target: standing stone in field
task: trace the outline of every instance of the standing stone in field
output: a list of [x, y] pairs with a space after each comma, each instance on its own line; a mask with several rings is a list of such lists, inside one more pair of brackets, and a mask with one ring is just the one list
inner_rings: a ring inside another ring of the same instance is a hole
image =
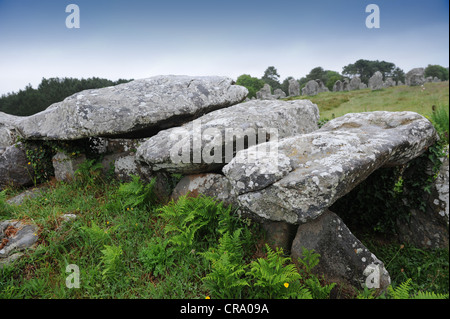
[[249, 146], [280, 138], [312, 132], [318, 128], [317, 124], [319, 113], [317, 106], [308, 100], [283, 101], [279, 100], [268, 101], [254, 100], [209, 113], [197, 119], [182, 126], [161, 131], [156, 135], [148, 139], [138, 147], [136, 155], [137, 160], [149, 166], [152, 171], [164, 171], [173, 173], [192, 174], [209, 172], [220, 169], [233, 158], [236, 152]]
[[366, 84], [362, 82], [359, 87], [360, 90], [365, 89], [367, 89], [367, 85]]
[[358, 77], [353, 77], [350, 81], [349, 85], [349, 89], [350, 91], [355, 90], [359, 90], [361, 82], [361, 79]]
[[289, 82], [289, 96], [299, 96], [300, 94], [300, 85], [298, 81], [294, 79], [290, 79]]
[[248, 93], [246, 88], [235, 85], [232, 79], [226, 77], [212, 76], [197, 77], [168, 75], [170, 76], [157, 76], [99, 89], [87, 90], [75, 94], [62, 101], [52, 105], [42, 112], [22, 119], [17, 123], [17, 127], [22, 136], [27, 139], [68, 140], [73, 140], [90, 137], [127, 137], [132, 138], [152, 136], [162, 129], [180, 125], [203, 114], [239, 103], [244, 100]]
[[318, 82], [314, 80], [311, 80], [307, 82], [305, 86], [302, 90], [302, 95], [305, 96], [313, 96], [318, 94], [319, 92], [319, 84]]
[[285, 92], [280, 89], [276, 89], [275, 91], [274, 89], [274, 98], [277, 99], [285, 98], [286, 96]]
[[256, 161], [249, 160], [259, 154], [254, 146], [238, 152], [233, 160], [223, 168], [224, 174], [230, 181], [237, 195], [241, 207], [259, 217], [275, 221], [285, 221], [292, 224], [301, 224], [318, 217], [339, 198], [345, 195], [377, 169], [384, 166], [402, 165], [422, 154], [437, 138], [436, 132], [430, 121], [415, 112], [383, 112], [355, 113], [346, 115], [327, 122], [322, 128], [311, 133], [280, 139], [276, 144], [276, 152], [262, 154]]
[[406, 85], [413, 86], [418, 86], [422, 85], [426, 82], [424, 74], [424, 68], [415, 68], [406, 73], [405, 77], [406, 81]]
[[274, 99], [274, 97], [271, 93], [271, 88], [269, 84], [265, 83], [263, 87], [260, 91], [256, 92], [256, 98], [260, 100], [270, 100]]
[[441, 81], [438, 77], [434, 77], [432, 81], [432, 82], [436, 83], [441, 82]]
[[325, 85], [322, 80], [318, 79], [315, 81], [317, 82], [319, 86], [318, 91], [318, 93], [327, 92], [329, 92], [329, 90]]
[[342, 91], [349, 91], [349, 81], [348, 79], [344, 79], [342, 86]]
[[379, 90], [383, 88], [384, 86], [383, 80], [383, 76], [381, 72], [380, 71], [376, 71], [373, 76], [369, 79], [368, 86], [371, 90]]
[[395, 81], [391, 78], [389, 76], [389, 79], [388, 77], [384, 83], [384, 87], [386, 88], [391, 87], [397, 86], [396, 85]]
[[343, 91], [343, 83], [339, 80], [337, 80], [334, 85], [333, 88], [333, 92], [338, 92]]

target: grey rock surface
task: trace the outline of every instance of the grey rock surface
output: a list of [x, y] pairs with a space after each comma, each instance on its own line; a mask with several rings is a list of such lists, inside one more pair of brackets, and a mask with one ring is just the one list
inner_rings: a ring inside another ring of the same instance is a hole
[[360, 291], [365, 285], [369, 288], [374, 289], [379, 293], [385, 291], [390, 284], [390, 277], [383, 263], [362, 244], [351, 232], [341, 219], [331, 211], [327, 210], [326, 212], [316, 219], [298, 227], [296, 236], [293, 242], [291, 252], [293, 259], [303, 258], [303, 247], [310, 250], [313, 249], [316, 253], [320, 254], [319, 263], [312, 271], [320, 275], [325, 274], [327, 280], [333, 282], [349, 285]]
[[289, 96], [299, 96], [300, 94], [300, 85], [298, 81], [294, 79], [290, 79], [289, 82], [289, 89], [288, 87]]
[[86, 161], [86, 157], [83, 153], [76, 157], [73, 157], [61, 152], [54, 155], [52, 159], [52, 163], [54, 168], [55, 177], [57, 181], [69, 181], [74, 179], [76, 170], [79, 168], [79, 165]]
[[211, 111], [230, 106], [243, 101], [248, 93], [248, 89], [233, 84], [233, 80], [227, 77], [211, 76], [199, 77], [171, 75], [167, 76], [158, 76], [134, 81], [110, 87], [92, 90], [86, 90], [68, 97], [64, 101], [56, 103], [41, 112], [18, 121], [17, 126], [22, 136], [28, 139], [72, 140], [90, 137], [148, 137], [156, 134], [159, 130], [179, 125]]
[[425, 71], [424, 68], [414, 68], [406, 73], [405, 78], [406, 85], [413, 86], [418, 86], [423, 85], [426, 81], [424, 74]]
[[0, 154], [8, 147], [16, 143], [17, 136], [17, 132], [15, 128], [16, 123], [21, 117], [14, 116], [1, 112], [0, 113]]
[[138, 149], [136, 155], [137, 160], [147, 164], [154, 171], [162, 170], [175, 173], [194, 174], [217, 170], [221, 168], [233, 158], [237, 150], [243, 149], [251, 145], [298, 134], [308, 133], [318, 129], [317, 123], [319, 115], [317, 106], [308, 100], [282, 101], [277, 100], [269, 101], [254, 100], [212, 112], [182, 126], [161, 131], [156, 135], [146, 140]]
[[380, 71], [376, 71], [373, 76], [369, 79], [368, 83], [368, 87], [372, 90], [379, 90], [383, 88], [384, 87], [383, 76], [381, 72]]
[[176, 201], [182, 196], [196, 197], [203, 195], [215, 198], [221, 201], [226, 205], [237, 205], [232, 187], [227, 178], [220, 174], [208, 173], [204, 174], [188, 175], [180, 180], [174, 189], [170, 198]]
[[269, 84], [265, 83], [263, 87], [260, 91], [256, 92], [256, 98], [260, 100], [271, 100], [275, 99], [271, 92], [271, 88]]
[[355, 76], [356, 77], [353, 77], [350, 81], [349, 86], [349, 90], [359, 90], [360, 88], [361, 83], [361, 79], [360, 78]]
[[318, 82], [314, 80], [311, 80], [306, 83], [305, 87], [302, 88], [302, 95], [305, 96], [313, 96], [318, 94], [319, 92], [319, 84]]
[[4, 242], [3, 246], [0, 250], [0, 260], [9, 256], [16, 252], [32, 247], [36, 242], [38, 238], [37, 231], [38, 233], [38, 227], [35, 225], [26, 224], [20, 221], [8, 220], [0, 222], [0, 242]]
[[254, 160], [252, 154], [257, 150], [254, 146], [238, 152], [233, 160], [223, 168], [224, 174], [230, 181], [237, 195], [241, 207], [260, 217], [275, 221], [284, 221], [294, 224], [304, 223], [319, 216], [338, 199], [350, 191], [376, 169], [385, 166], [402, 165], [423, 153], [437, 138], [436, 132], [430, 121], [415, 112], [380, 112], [348, 114], [330, 121], [319, 130], [311, 133], [280, 139], [272, 149], [277, 151], [265, 153]]
[[19, 186], [27, 186], [33, 182], [34, 171], [31, 165], [28, 164], [28, 160], [25, 151], [20, 143], [7, 147], [0, 155], [0, 189], [6, 185]]
[[338, 92], [343, 91], [343, 83], [339, 80], [337, 80], [334, 85], [333, 88], [333, 92]]

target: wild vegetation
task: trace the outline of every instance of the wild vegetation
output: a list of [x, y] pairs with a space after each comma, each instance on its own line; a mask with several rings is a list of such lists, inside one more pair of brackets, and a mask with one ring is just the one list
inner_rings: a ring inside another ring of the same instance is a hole
[[[57, 182], [51, 178], [51, 169], [36, 182], [42, 189], [42, 196], [27, 200], [18, 206], [8, 205], [6, 200], [22, 191], [10, 188], [0, 192], [0, 220], [15, 219], [39, 225], [38, 245], [13, 264], [0, 269], [0, 298], [256, 298], [312, 298], [316, 299], [337, 298], [449, 298], [449, 249], [422, 249], [395, 240], [395, 236], [378, 236], [394, 233], [391, 213], [403, 213], [397, 204], [403, 185], [398, 172], [378, 172], [387, 178], [377, 179], [385, 184], [369, 183], [369, 187], [360, 189], [361, 202], [379, 204], [368, 205], [367, 209], [380, 209], [385, 213], [380, 220], [370, 220], [370, 211], [360, 215], [357, 221], [366, 234], [360, 237], [366, 246], [384, 262], [391, 276], [392, 285], [384, 295], [376, 296], [369, 290], [354, 291], [326, 280], [312, 271], [321, 258], [313, 251], [304, 251], [304, 259], [294, 260], [282, 250], [269, 246], [265, 240], [264, 231], [255, 223], [237, 217], [232, 209], [208, 197], [191, 198], [183, 197], [175, 202], [159, 202], [153, 191], [155, 180], [145, 183], [135, 176], [130, 182], [119, 182], [100, 173], [101, 167], [94, 159], [89, 159], [79, 169], [74, 180], [70, 182]], [[435, 159], [435, 169], [439, 165], [436, 159], [448, 141], [448, 82], [426, 84], [422, 87], [397, 87], [374, 91], [367, 90], [333, 93], [321, 93], [309, 99], [318, 104], [323, 121], [350, 112], [382, 110], [397, 111], [406, 110], [415, 111], [429, 117], [441, 135], [441, 141], [430, 149], [423, 157]], [[46, 144], [27, 152], [31, 164], [45, 162], [56, 147], [63, 149], [66, 145]], [[78, 265], [80, 272], [80, 288], [69, 289], [66, 285], [68, 265]], [[418, 182], [417, 192], [424, 192], [429, 182], [426, 178]], [[76, 219], [65, 221], [65, 214], [74, 214]], [[76, 155], [82, 149], [65, 150]]]

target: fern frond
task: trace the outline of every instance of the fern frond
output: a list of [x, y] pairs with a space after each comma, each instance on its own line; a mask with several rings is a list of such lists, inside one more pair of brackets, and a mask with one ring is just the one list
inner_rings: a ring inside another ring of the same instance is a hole
[[410, 295], [410, 291], [412, 287], [412, 279], [410, 278], [405, 281], [406, 282], [401, 283], [398, 287], [394, 288], [391, 286], [388, 287], [388, 291], [390, 295], [391, 295], [393, 299], [409, 299]]
[[411, 299], [449, 299], [449, 294], [443, 294], [426, 291], [425, 292], [421, 291], [418, 292], [418, 293], [414, 295]]

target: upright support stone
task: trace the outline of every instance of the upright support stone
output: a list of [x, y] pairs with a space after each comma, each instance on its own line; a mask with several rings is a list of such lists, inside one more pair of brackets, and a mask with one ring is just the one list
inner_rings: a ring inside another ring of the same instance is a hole
[[326, 212], [316, 219], [300, 225], [297, 230], [296, 236], [293, 242], [291, 253], [293, 259], [303, 258], [303, 247], [309, 250], [313, 249], [316, 253], [320, 254], [319, 263], [312, 271], [318, 274], [325, 274], [327, 280], [338, 283], [351, 286], [359, 290], [363, 289], [366, 286], [371, 289], [376, 289], [379, 294], [385, 291], [390, 284], [390, 277], [383, 263], [362, 244], [351, 232], [341, 219], [331, 211], [327, 210]]
[[61, 181], [69, 181], [74, 179], [75, 175], [75, 171], [78, 169], [79, 165], [86, 161], [86, 157], [82, 154], [76, 157], [71, 157], [65, 154], [66, 153], [58, 152], [52, 159], [55, 175], [56, 180]]

